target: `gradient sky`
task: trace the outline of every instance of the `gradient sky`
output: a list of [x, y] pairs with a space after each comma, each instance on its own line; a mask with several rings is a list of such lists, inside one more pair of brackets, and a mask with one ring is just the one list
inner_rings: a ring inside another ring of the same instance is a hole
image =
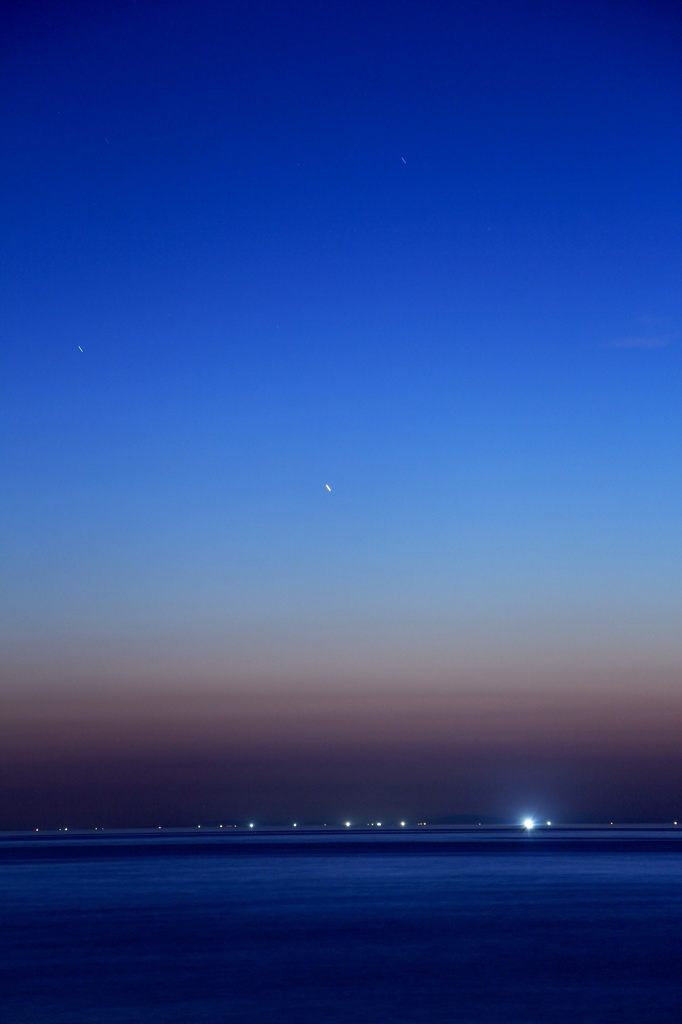
[[682, 258], [682, 18], [677, 4], [634, 3], [205, 2], [21, 4], [1, 25], [2, 277], [3, 681], [0, 685], [0, 828], [380, 817], [434, 818], [473, 813], [513, 821], [529, 812], [562, 820], [666, 820], [682, 816]]

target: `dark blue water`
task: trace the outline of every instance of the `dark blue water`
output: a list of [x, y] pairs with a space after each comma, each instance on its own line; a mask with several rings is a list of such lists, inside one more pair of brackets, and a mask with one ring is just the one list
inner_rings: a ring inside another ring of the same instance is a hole
[[682, 844], [680, 837], [642, 833], [614, 836], [566, 833], [554, 838], [406, 833], [392, 836], [243, 836], [101, 837], [96, 840], [0, 841], [0, 1019], [9, 1024], [94, 1024], [98, 1022], [443, 1022], [525, 1024], [577, 1021], [652, 1024], [682, 1021]]

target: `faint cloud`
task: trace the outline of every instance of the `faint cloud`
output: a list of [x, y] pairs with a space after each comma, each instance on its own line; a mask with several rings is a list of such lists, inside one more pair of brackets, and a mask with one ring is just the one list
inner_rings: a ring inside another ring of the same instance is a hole
[[608, 347], [620, 349], [651, 349], [664, 347], [669, 344], [669, 339], [664, 337], [653, 335], [636, 335], [617, 339], [611, 342]]

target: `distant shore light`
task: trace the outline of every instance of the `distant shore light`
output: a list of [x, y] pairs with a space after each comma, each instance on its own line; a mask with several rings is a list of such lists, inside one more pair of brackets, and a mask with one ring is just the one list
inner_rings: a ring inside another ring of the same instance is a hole
[[522, 823], [524, 828], [529, 831], [533, 829], [535, 824], [533, 819], [527, 816]]

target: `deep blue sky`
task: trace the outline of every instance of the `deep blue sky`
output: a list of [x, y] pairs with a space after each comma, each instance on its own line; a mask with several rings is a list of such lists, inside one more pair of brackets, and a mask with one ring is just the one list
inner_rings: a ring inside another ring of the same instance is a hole
[[[670, 817], [681, 768], [669, 723], [680, 720], [682, 520], [682, 259], [682, 19], [674, 5], [495, 3], [149, 3], [21, 5], [2, 29], [2, 387], [5, 671], [6, 823], [87, 816], [110, 801], [116, 821], [263, 814], [415, 813], [478, 812], [512, 816], [534, 802], [554, 815]], [[479, 767], [466, 769], [467, 743], [477, 751]], [[86, 766], [91, 789], [73, 785]]]

